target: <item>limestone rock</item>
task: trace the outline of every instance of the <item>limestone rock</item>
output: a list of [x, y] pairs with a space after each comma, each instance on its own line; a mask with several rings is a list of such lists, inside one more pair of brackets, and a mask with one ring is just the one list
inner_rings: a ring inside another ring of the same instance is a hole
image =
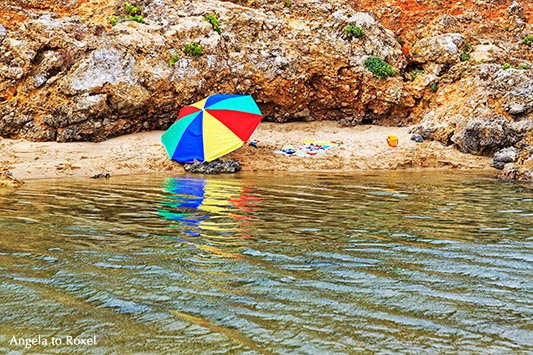
[[[519, 149], [518, 165], [524, 164], [527, 151], [518, 144], [532, 144], [533, 131], [533, 50], [522, 40], [533, 32], [533, 3], [529, 1], [409, 2], [306, 0], [290, 2], [290, 6], [274, 1], [242, 0], [209, 0], [198, 2], [179, 0], [138, 1], [143, 7], [142, 22], [124, 21], [124, 3], [113, 0], [4, 0], [0, 13], [0, 136], [36, 140], [77, 141], [97, 141], [142, 130], [167, 129], [174, 120], [180, 108], [215, 92], [253, 94], [267, 120], [275, 122], [325, 120], [337, 120], [345, 124], [417, 125], [411, 131], [426, 140], [435, 140], [473, 154], [490, 154], [513, 145]], [[386, 80], [376, 79], [362, 64], [371, 55], [387, 61], [398, 74]], [[348, 25], [361, 27], [365, 34], [360, 38], [348, 39], [344, 31]], [[182, 48], [194, 42], [204, 49], [200, 57], [186, 55]], [[220, 34], [203, 17], [213, 13], [219, 21]], [[114, 27], [108, 21], [112, 15], [122, 18]], [[471, 59], [460, 58], [466, 50]]]
[[531, 70], [517, 69], [509, 69], [505, 70], [499, 70], [492, 81], [490, 88], [493, 92], [493, 95], [501, 98], [501, 104], [506, 112], [512, 115], [525, 115], [531, 113], [533, 110], [533, 73]]
[[497, 45], [493, 44], [481, 44], [474, 46], [470, 55], [470, 59], [469, 60], [475, 63], [492, 63], [500, 61], [505, 55], [505, 50]]
[[196, 161], [193, 163], [187, 163], [183, 164], [184, 169], [186, 172], [204, 174], [214, 174], [229, 173], [233, 173], [237, 172], [241, 170], [241, 165], [235, 158], [230, 158], [225, 160], [221, 159], [217, 159], [213, 161], [209, 162], [200, 162]]
[[507, 163], [504, 167], [500, 174], [498, 176], [499, 179], [506, 181], [518, 181], [533, 182], [533, 169], [529, 168], [522, 168], [519, 164], [511, 163]]
[[[0, 124], [0, 136], [36, 140], [74, 141], [79, 140], [99, 141], [112, 137], [142, 130], [165, 129], [173, 122], [180, 108], [214, 93], [244, 93], [253, 95], [267, 120], [282, 122], [293, 120], [317, 120], [362, 117], [377, 123], [385, 123], [393, 116], [406, 118], [408, 112], [402, 109], [406, 103], [412, 105], [412, 99], [403, 93], [401, 80], [388, 79], [386, 89], [361, 63], [370, 56], [379, 56], [399, 72], [407, 64], [393, 32], [383, 27], [371, 14], [355, 11], [348, 0], [333, 3], [311, 0], [285, 9], [266, 3], [209, 0], [200, 2], [162, 0], [155, 2], [143, 2], [143, 22], [120, 21], [113, 27], [106, 20], [112, 15], [122, 16], [124, 9], [110, 0], [102, 0], [114, 6], [95, 8], [93, 13], [82, 16], [85, 5], [74, 0], [60, 10], [49, 0], [25, 7], [27, 22], [18, 26], [3, 27], [0, 49], [0, 117], [5, 117]], [[344, 32], [347, 25], [357, 25], [363, 27], [366, 36], [351, 41], [345, 38]], [[196, 57], [185, 54], [182, 49], [193, 42], [203, 47], [203, 55]], [[220, 34], [203, 17], [208, 14], [216, 14], [220, 27]], [[16, 9], [17, 0], [10, 5]], [[51, 10], [43, 14], [42, 8]], [[79, 16], [66, 16], [70, 12]]]
[[412, 47], [410, 53], [412, 61], [418, 63], [426, 63], [430, 62], [442, 64], [452, 64], [457, 63], [460, 59], [461, 50], [464, 45], [464, 37], [458, 33], [449, 33], [428, 38], [424, 38], [416, 42]]
[[419, 134], [425, 139], [434, 139], [446, 144], [454, 144], [464, 153], [489, 155], [500, 149], [511, 146], [518, 142], [533, 129], [533, 118], [531, 105], [533, 101], [531, 79], [531, 73], [525, 70], [502, 70], [500, 65], [486, 64], [473, 66], [463, 63], [458, 63], [442, 76], [441, 82], [446, 81], [447, 85], [438, 92], [428, 103], [430, 109], [424, 113], [420, 123], [412, 129], [412, 133]]
[[507, 163], [513, 163], [517, 161], [519, 152], [517, 148], [515, 147], [510, 147], [499, 150], [495, 153], [493, 159], [493, 166], [497, 169], [502, 170]]
[[461, 152], [475, 154], [483, 154], [489, 152], [491, 152], [500, 147], [508, 144], [505, 132], [507, 124], [507, 122], [503, 119], [496, 118], [491, 120], [471, 120], [465, 127], [454, 134], [451, 139], [458, 147]]

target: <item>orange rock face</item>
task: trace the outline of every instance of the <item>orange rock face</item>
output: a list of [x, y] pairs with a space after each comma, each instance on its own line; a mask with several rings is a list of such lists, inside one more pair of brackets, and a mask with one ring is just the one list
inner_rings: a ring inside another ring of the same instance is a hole
[[425, 32], [435, 25], [435, 20], [443, 16], [450, 16], [457, 19], [456, 28], [463, 33], [467, 32], [473, 35], [480, 35], [503, 36], [505, 32], [518, 30], [521, 24], [517, 24], [517, 19], [530, 26], [533, 22], [533, 3], [529, 1], [516, 1], [522, 9], [509, 9], [514, 1], [474, 1], [468, 0], [459, 2], [446, 0], [429, 0], [425, 1], [407, 0], [381, 1], [372, 0], [368, 1], [353, 1], [354, 5], [361, 11], [372, 11], [384, 26], [391, 29], [407, 41], [413, 42], [420, 38], [425, 37]]

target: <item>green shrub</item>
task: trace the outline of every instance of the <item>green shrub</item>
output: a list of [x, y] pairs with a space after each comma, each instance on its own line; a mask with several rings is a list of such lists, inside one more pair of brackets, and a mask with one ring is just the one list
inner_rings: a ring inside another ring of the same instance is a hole
[[354, 38], [362, 38], [364, 37], [364, 33], [363, 29], [359, 26], [355, 25], [349, 25], [345, 27], [345, 34], [348, 40], [350, 40]]
[[417, 76], [425, 73], [424, 72], [424, 71], [420, 69], [416, 69], [412, 71], [411, 71], [410, 75], [411, 79], [411, 81], [414, 81]]
[[127, 2], [124, 2], [124, 7], [125, 13], [131, 17], [133, 17], [137, 15], [141, 15], [142, 13], [143, 8], [140, 6], [132, 5]]
[[292, 4], [291, 5], [291, 0], [285, 0], [284, 2], [284, 6], [288, 8], [290, 8]]
[[144, 19], [142, 15], [140, 15], [136, 14], [138, 15], [128, 16], [125, 19], [125, 20], [130, 21], [134, 21], [139, 23], [143, 23]]
[[209, 14], [205, 16], [204, 19], [212, 25], [214, 31], [215, 31], [220, 34], [221, 32], [221, 31], [219, 27], [218, 19], [217, 19], [216, 15], [213, 14]]
[[199, 43], [191, 43], [189, 44], [187, 44], [182, 50], [185, 55], [196, 57], [199, 57], [203, 55], [203, 50]]
[[122, 20], [129, 21], [133, 21], [141, 23], [143, 23], [144, 19], [143, 20], [142, 12], [143, 8], [141, 6], [137, 6], [129, 4], [128, 2], [124, 2], [124, 11], [126, 15], [126, 16], [120, 18], [116, 16], [112, 16], [109, 20], [113, 26], [115, 25]]
[[519, 70], [529, 70], [530, 68], [528, 65], [523, 63], [517, 66], [512, 66], [508, 63], [504, 63], [501, 68], [503, 70], [511, 69], [511, 68]]
[[436, 83], [432, 83], [430, 87], [430, 89], [432, 92], [436, 92], [438, 89], [438, 83], [434, 82]]
[[119, 16], [113, 15], [108, 18], [109, 23], [113, 26], [117, 25], [120, 21], [133, 21], [141, 23], [145, 22], [142, 14], [143, 7], [139, 6], [132, 5], [127, 2], [124, 2], [124, 10], [125, 16]]
[[531, 35], [526, 36], [523, 40], [522, 42], [530, 47], [533, 42], [533, 34], [529, 34]]
[[460, 60], [463, 62], [468, 61], [470, 58], [470, 53], [471, 53], [473, 49], [472, 45], [467, 43], [464, 47], [460, 57]]
[[374, 76], [381, 79], [390, 77], [395, 75], [395, 71], [388, 63], [377, 57], [369, 57], [362, 63], [369, 71], [373, 73]]
[[119, 18], [118, 17], [113, 15], [108, 18], [109, 23], [113, 26], [117, 25], [119, 21]]
[[169, 66], [172, 67], [173, 67], [178, 60], [179, 60], [179, 56], [177, 54], [173, 54], [171, 57], [170, 61], [169, 62]]

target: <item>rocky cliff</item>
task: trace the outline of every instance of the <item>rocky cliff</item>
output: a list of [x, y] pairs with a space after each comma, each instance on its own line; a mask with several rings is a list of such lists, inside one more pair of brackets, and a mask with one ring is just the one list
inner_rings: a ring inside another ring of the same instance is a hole
[[[63, 141], [87, 140], [95, 141], [142, 130], [165, 129], [173, 122], [180, 107], [215, 92], [248, 93], [258, 101], [266, 120], [280, 122], [295, 120], [337, 120], [347, 125], [367, 123], [386, 125], [414, 125], [413, 133], [417, 139], [436, 140], [469, 153], [502, 156], [507, 166], [506, 175], [520, 179], [531, 179], [533, 131], [533, 4], [529, 1], [480, 0], [463, 2], [398, 0], [391, 1], [245, 0], [223, 1], [140, 0], [127, 3], [116, 0], [3, 0], [0, 19], [0, 135], [6, 137]], [[368, 58], [378, 58], [380, 67], [368, 66]], [[517, 154], [501, 154], [501, 149], [516, 148]], [[389, 64], [386, 76], [378, 71]]]

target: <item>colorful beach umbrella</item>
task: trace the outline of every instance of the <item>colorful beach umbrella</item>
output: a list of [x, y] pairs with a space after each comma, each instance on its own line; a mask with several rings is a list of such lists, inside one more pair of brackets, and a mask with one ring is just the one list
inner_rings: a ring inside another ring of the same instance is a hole
[[214, 160], [240, 147], [248, 140], [259, 124], [262, 118], [261, 112], [253, 98], [249, 95], [223, 94], [214, 94], [203, 100], [182, 108], [175, 123], [163, 134], [161, 140], [170, 158], [178, 162], [189, 163], [196, 160], [201, 162]]

